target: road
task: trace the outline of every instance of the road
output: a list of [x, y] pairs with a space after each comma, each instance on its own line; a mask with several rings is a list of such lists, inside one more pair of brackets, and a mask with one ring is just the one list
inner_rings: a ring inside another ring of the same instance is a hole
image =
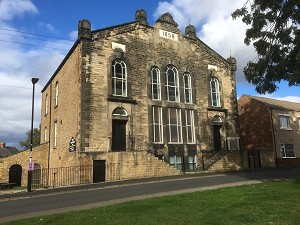
[[92, 184], [73, 187], [60, 188], [45, 190], [40, 190], [28, 193], [22, 192], [12, 194], [0, 195], [0, 223], [18, 219], [57, 213], [65, 212], [73, 210], [80, 210], [128, 201], [168, 195], [212, 189], [223, 187], [260, 183], [267, 180], [291, 178], [300, 178], [300, 168], [295, 169], [290, 169], [278, 170], [278, 169], [247, 172], [212, 173], [200, 174], [193, 174], [159, 178], [153, 178]]

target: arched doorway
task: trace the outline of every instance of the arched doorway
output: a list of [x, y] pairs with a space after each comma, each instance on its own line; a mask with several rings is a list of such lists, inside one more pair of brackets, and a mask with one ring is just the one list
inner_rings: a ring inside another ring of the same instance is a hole
[[112, 151], [126, 151], [126, 125], [128, 120], [128, 116], [126, 110], [122, 108], [118, 107], [119, 108], [114, 109], [112, 115], [112, 145], [111, 147]]
[[223, 124], [222, 118], [221, 117], [216, 115], [217, 116], [214, 116], [212, 121], [213, 133], [213, 140], [214, 150], [217, 151], [221, 151], [222, 147], [221, 134], [220, 129], [222, 128]]
[[22, 172], [22, 167], [20, 165], [16, 164], [15, 164], [11, 166], [9, 170], [9, 183], [15, 183], [15, 186], [21, 186]]

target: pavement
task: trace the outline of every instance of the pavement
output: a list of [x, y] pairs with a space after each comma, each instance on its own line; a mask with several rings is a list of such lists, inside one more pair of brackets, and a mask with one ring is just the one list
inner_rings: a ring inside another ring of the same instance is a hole
[[[300, 168], [273, 168], [269, 169], [265, 169], [244, 171], [224, 172], [215, 172], [193, 173], [173, 176], [161, 177], [144, 178], [129, 180], [112, 181], [103, 183], [85, 184], [76, 186], [58, 187], [46, 189], [40, 189], [29, 192], [25, 189], [18, 189], [0, 190], [0, 199], [28, 197], [41, 194], [45, 195], [49, 194], [52, 195], [56, 193], [69, 192], [74, 192], [82, 190], [87, 190], [97, 188], [105, 188], [111, 186], [121, 186], [125, 185], [127, 186], [148, 183], [162, 182], [170, 180], [187, 179], [195, 177], [201, 177], [205, 178], [207, 176], [221, 176], [232, 175], [238, 177], [242, 176], [246, 179], [243, 182], [239, 181], [238, 183], [239, 185], [251, 183], [251, 181], [258, 181], [260, 182], [272, 180], [276, 180], [294, 178], [300, 178]], [[227, 184], [225, 183], [217, 187], [219, 188], [232, 186], [232, 181]], [[208, 184], [207, 189], [210, 189]]]

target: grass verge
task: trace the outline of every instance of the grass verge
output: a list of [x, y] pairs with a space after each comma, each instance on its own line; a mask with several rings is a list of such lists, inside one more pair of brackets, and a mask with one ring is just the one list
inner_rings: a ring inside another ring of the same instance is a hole
[[290, 179], [290, 180], [266, 182], [259, 184], [225, 188], [163, 197], [129, 202], [81, 211], [77, 211], [61, 214], [43, 216], [36, 218], [13, 221], [5, 224], [24, 225], [46, 224], [61, 225], [70, 224], [74, 225], [91, 224], [112, 225], [110, 224], [135, 225], [166, 225], [170, 224], [175, 225], [189, 224], [218, 225], [231, 225], [236, 224], [246, 225], [250, 224], [261, 225], [300, 225], [300, 179]]

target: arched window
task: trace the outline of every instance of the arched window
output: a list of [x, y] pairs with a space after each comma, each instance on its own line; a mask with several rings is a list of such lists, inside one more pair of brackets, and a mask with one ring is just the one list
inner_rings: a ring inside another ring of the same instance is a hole
[[126, 110], [120, 107], [118, 107], [114, 109], [112, 113], [113, 116], [127, 116], [127, 114]]
[[157, 68], [152, 68], [151, 71], [151, 82], [152, 98], [154, 100], [161, 100], [161, 92], [160, 75], [160, 70]]
[[192, 103], [192, 90], [191, 79], [191, 75], [189, 73], [185, 73], [187, 74], [184, 74], [183, 78], [184, 84], [184, 93], [185, 103]]
[[179, 85], [178, 71], [176, 68], [176, 67], [169, 65], [171, 66], [167, 66], [166, 73], [166, 90], [167, 100], [170, 101], [176, 102], [180, 102]]
[[210, 89], [211, 101], [211, 105], [215, 107], [221, 107], [220, 90], [219, 82], [217, 78], [216, 77], [212, 77], [210, 80]]
[[58, 106], [58, 99], [59, 87], [58, 82], [56, 82], [55, 87], [55, 106]]
[[127, 70], [125, 62], [121, 60], [114, 60], [112, 63], [112, 95], [119, 96], [127, 97]]

